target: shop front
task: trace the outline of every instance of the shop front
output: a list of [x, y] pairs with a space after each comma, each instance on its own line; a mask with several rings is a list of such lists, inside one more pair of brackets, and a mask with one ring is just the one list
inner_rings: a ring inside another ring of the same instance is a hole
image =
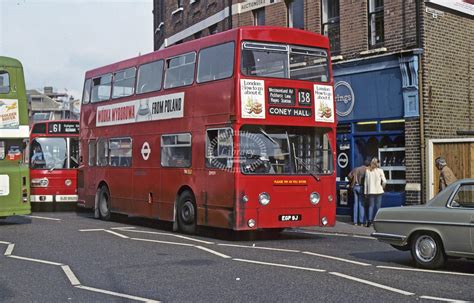
[[385, 56], [374, 59], [368, 59], [334, 64], [335, 91], [338, 120], [337, 143], [337, 184], [338, 202], [337, 215], [352, 215], [353, 196], [349, 188], [348, 175], [353, 168], [363, 165], [365, 159], [369, 160], [374, 157], [378, 158], [387, 180], [385, 191], [382, 202], [382, 207], [398, 206], [405, 204], [405, 119], [407, 115], [407, 103], [410, 99], [406, 92], [412, 91], [411, 96], [417, 96], [417, 85], [413, 91], [412, 80], [409, 75], [414, 74], [416, 78], [417, 64], [416, 57]]

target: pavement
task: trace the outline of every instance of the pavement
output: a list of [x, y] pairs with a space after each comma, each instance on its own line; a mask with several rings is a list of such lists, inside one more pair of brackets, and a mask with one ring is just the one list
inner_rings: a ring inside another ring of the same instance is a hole
[[339, 217], [338, 215], [336, 223], [334, 227], [313, 227], [301, 228], [307, 230], [326, 233], [333, 233], [353, 235], [366, 236], [370, 236], [374, 231], [373, 227], [366, 227], [362, 225], [354, 225], [351, 221], [347, 221], [347, 217]]

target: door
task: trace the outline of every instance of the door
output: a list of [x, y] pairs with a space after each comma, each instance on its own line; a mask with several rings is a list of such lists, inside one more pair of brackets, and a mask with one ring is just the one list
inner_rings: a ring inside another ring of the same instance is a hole
[[439, 191], [439, 179], [440, 173], [436, 167], [435, 160], [438, 157], [445, 157], [448, 166], [453, 172], [457, 179], [470, 178], [474, 178], [474, 142], [435, 142], [433, 145], [433, 159], [431, 164], [433, 173], [432, 185], [434, 197]]

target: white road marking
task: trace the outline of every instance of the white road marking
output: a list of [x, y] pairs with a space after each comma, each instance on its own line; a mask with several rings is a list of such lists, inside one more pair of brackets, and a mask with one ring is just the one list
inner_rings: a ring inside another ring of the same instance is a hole
[[132, 230], [121, 228], [115, 228], [118, 229], [130, 232], [148, 234], [152, 234], [159, 235], [170, 236], [188, 240], [210, 245], [212, 244], [216, 244], [213, 242], [211, 242], [184, 236], [170, 233], [155, 232], [151, 231], [136, 230]]
[[463, 276], [467, 276], [474, 277], [474, 274], [465, 273], [453, 272], [445, 271], [429, 270], [425, 269], [409, 268], [394, 267], [386, 266], [375, 266], [378, 268], [389, 269], [405, 271], [425, 272], [429, 273], [440, 274], [456, 275]]
[[68, 265], [63, 265], [61, 267], [72, 285], [75, 286], [79, 285], [81, 284], [77, 278]]
[[289, 252], [298, 253], [301, 251], [295, 250], [286, 249], [274, 248], [265, 247], [249, 246], [233, 244], [218, 243], [217, 245], [221, 246], [225, 246], [243, 248], [249, 248], [265, 250], [279, 251], [284, 252]]
[[2, 241], [0, 241], [0, 244], [7, 244], [8, 245], [13, 243]]
[[310, 252], [302, 252], [303, 254], [312, 255], [324, 258], [332, 259], [335, 260], [349, 263], [364, 266], [371, 266], [371, 264], [355, 261], [350, 260], [342, 258], [326, 255]]
[[124, 226], [126, 227], [113, 227], [109, 229], [120, 230], [126, 230], [135, 229], [135, 227], [128, 226], [130, 227]]
[[128, 239], [129, 237], [125, 235], [123, 235], [119, 233], [109, 230], [105, 230], [105, 232], [115, 235], [122, 238]]
[[226, 255], [210, 249], [205, 247], [199, 246], [194, 246], [199, 249], [210, 253], [218, 256], [224, 258], [231, 258], [230, 256]]
[[329, 272], [329, 274], [337, 276], [354, 281], [369, 285], [375, 287], [383, 289], [401, 294], [408, 296], [410, 296], [414, 295], [414, 293], [391, 287], [381, 284], [362, 279], [351, 276], [336, 272]]
[[8, 246], [4, 254], [6, 256], [10, 256], [12, 253], [15, 245], [13, 244], [8, 244]]
[[322, 272], [326, 272], [326, 270], [318, 269], [314, 268], [310, 268], [295, 266], [288, 265], [275, 263], [262, 262], [258, 261], [242, 259], [238, 259], [234, 258], [233, 260], [236, 261], [250, 263], [256, 264], [273, 266], [280, 267], [295, 269], [305, 270], [309, 271]]
[[65, 264], [54, 262], [37, 259], [23, 257], [11, 255], [7, 257], [23, 260], [28, 261], [29, 261], [46, 264], [60, 266], [64, 265]]
[[439, 301], [451, 302], [462, 303], [468, 303], [473, 301], [452, 300], [454, 299], [451, 299], [443, 298], [428, 296], [420, 296], [420, 299], [434, 300]]
[[50, 220], [57, 221], [62, 221], [62, 219], [56, 218], [44, 217], [40, 216], [26, 215], [28, 216], [24, 216], [26, 217], [38, 219]]
[[167, 241], [153, 240], [149, 239], [135, 238], [131, 238], [131, 240], [143, 241], [148, 242], [158, 243], [165, 244], [177, 245], [182, 246], [194, 247], [195, 245], [185, 243], [173, 242]]
[[81, 229], [78, 231], [83, 232], [90, 232], [101, 231], [105, 231], [105, 229]]
[[161, 301], [153, 300], [136, 296], [129, 295], [110, 291], [105, 290], [86, 286], [80, 285], [74, 287], [94, 292], [106, 294], [110, 295], [124, 298], [132, 300], [145, 302], [150, 303], [158, 303]]

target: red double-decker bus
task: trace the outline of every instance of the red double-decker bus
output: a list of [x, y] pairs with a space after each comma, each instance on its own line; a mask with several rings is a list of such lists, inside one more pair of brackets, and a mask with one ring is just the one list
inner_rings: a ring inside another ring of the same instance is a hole
[[227, 228], [235, 230], [276, 229], [303, 226], [331, 226], [335, 224], [335, 109], [328, 39], [324, 36], [295, 29], [272, 27], [242, 27], [164, 49], [86, 72], [82, 106], [80, 140], [83, 162], [79, 171], [78, 188], [81, 205], [95, 209], [96, 216], [109, 220], [111, 211], [175, 222], [174, 226], [186, 233], [194, 233], [197, 225]]
[[77, 189], [77, 170], [79, 162], [79, 121], [65, 121], [45, 121], [36, 123], [32, 126], [30, 136], [30, 180], [31, 192], [30, 199], [32, 206], [35, 210], [69, 208], [67, 207], [75, 206], [78, 200]]

